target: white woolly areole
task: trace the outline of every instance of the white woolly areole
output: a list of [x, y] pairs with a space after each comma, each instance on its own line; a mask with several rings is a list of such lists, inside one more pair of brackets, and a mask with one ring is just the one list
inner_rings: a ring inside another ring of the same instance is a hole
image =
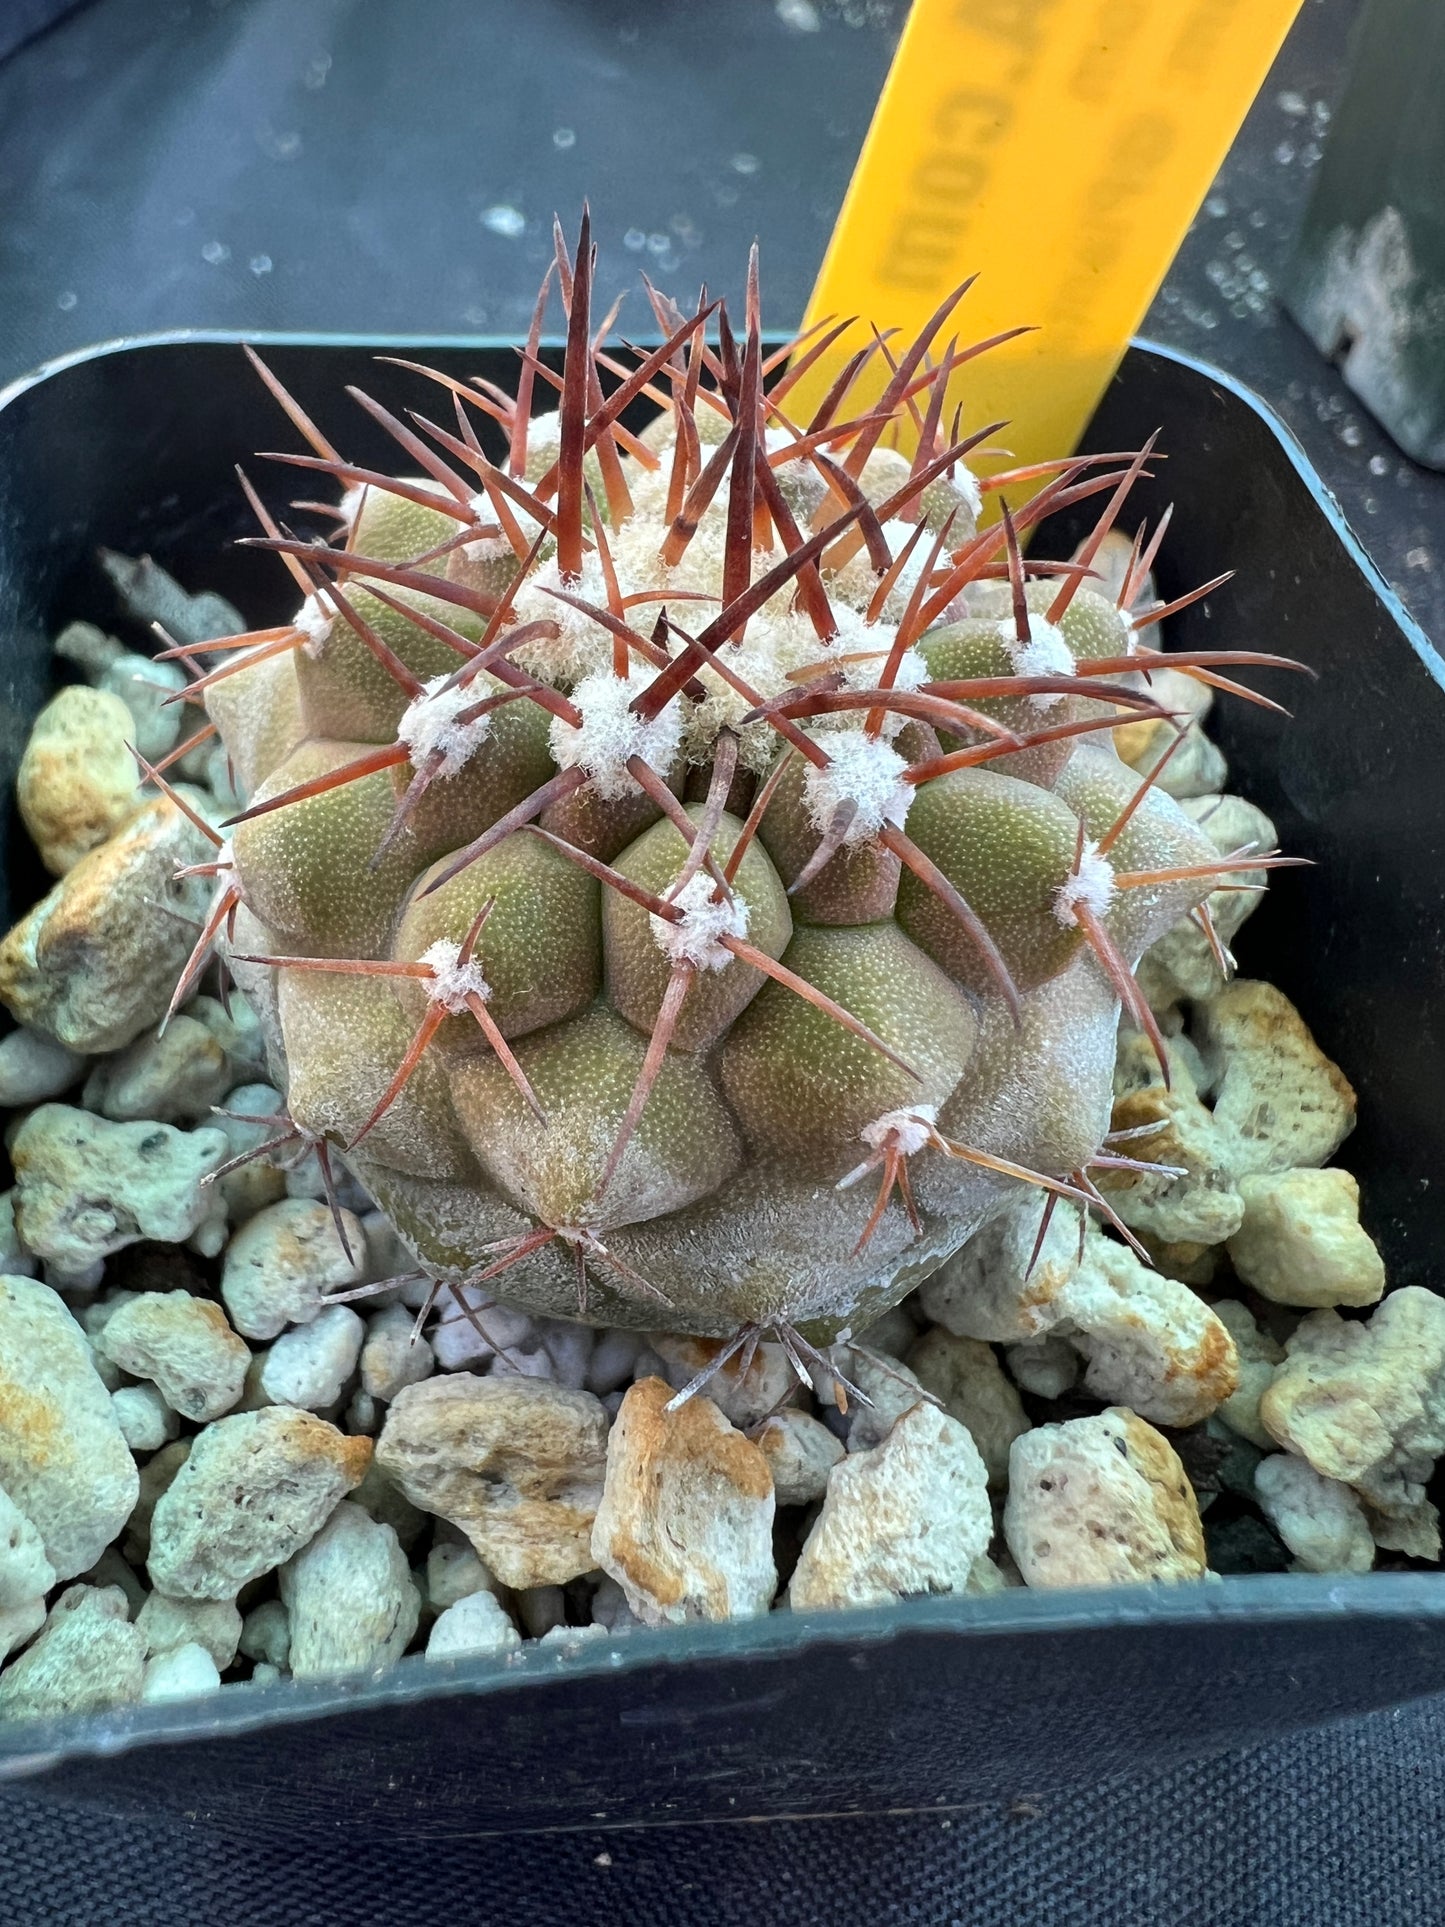
[[[933, 532], [925, 529], [899, 573], [883, 614], [901, 618], [914, 588], [927, 569], [934, 545]], [[895, 562], [918, 531], [915, 523], [895, 519], [882, 524], [882, 531]], [[947, 562], [946, 551], [939, 560]]]
[[[776, 618], [766, 610], [751, 620], [743, 642], [724, 650], [724, 661], [763, 700], [802, 685], [789, 685], [788, 672], [817, 663], [825, 652], [810, 622], [792, 615]], [[754, 705], [709, 665], [698, 670], [698, 680], [706, 693], [702, 700], [687, 708], [684, 741], [689, 760], [702, 764], [710, 760], [719, 731], [728, 727], [738, 736], [740, 766], [759, 775], [769, 768], [777, 754], [779, 739], [771, 725], [762, 721], [743, 724], [742, 719]]]
[[416, 768], [438, 750], [443, 758], [436, 773], [445, 778], [459, 773], [490, 733], [493, 719], [489, 712], [462, 722], [462, 714], [487, 697], [488, 686], [446, 687], [448, 676], [440, 675], [423, 684], [423, 693], [410, 702], [397, 727], [397, 739], [406, 747]]
[[946, 487], [951, 487], [959, 496], [965, 509], [976, 521], [982, 509], [982, 491], [977, 478], [965, 464], [960, 461], [952, 472], [943, 478]]
[[840, 806], [853, 804], [853, 813], [843, 838], [845, 845], [860, 842], [876, 834], [886, 824], [902, 828], [915, 793], [912, 786], [901, 780], [906, 761], [885, 741], [858, 730], [831, 732], [825, 741], [830, 763], [821, 769], [810, 764], [804, 778], [804, 795], [814, 827], [823, 835], [829, 829]]
[[474, 994], [484, 1001], [490, 998], [490, 987], [475, 959], [464, 964], [460, 960], [461, 945], [449, 939], [438, 939], [421, 954], [419, 961], [430, 967], [433, 974], [429, 980], [424, 980], [426, 993], [430, 1002], [441, 1006], [450, 1014], [457, 1015], [468, 1008], [468, 998]]
[[685, 962], [701, 970], [720, 971], [735, 959], [721, 941], [723, 937], [745, 938], [749, 921], [747, 905], [736, 892], [731, 900], [714, 901], [715, 881], [700, 870], [670, 899], [684, 914], [678, 923], [651, 913], [649, 919], [653, 940], [674, 964]]
[[[877, 687], [897, 636], [897, 627], [883, 619], [870, 625], [862, 612], [839, 600], [832, 603], [838, 633], [823, 652], [843, 658], [857, 656], [860, 660], [839, 660], [838, 667], [850, 689], [871, 689]], [[929, 680], [928, 666], [919, 651], [911, 646], [905, 650], [897, 663], [891, 686], [903, 692], [916, 690]], [[904, 726], [908, 718], [891, 711], [885, 713], [882, 734], [890, 742]], [[853, 727], [861, 724], [863, 712], [843, 712], [838, 717], [822, 719]]]
[[626, 678], [617, 677], [609, 667], [586, 676], [573, 690], [570, 698], [583, 717], [578, 727], [557, 716], [551, 723], [549, 739], [553, 756], [560, 769], [582, 768], [603, 800], [615, 800], [638, 793], [639, 786], [625, 767], [631, 757], [638, 756], [662, 776], [673, 763], [680, 743], [683, 721], [678, 698], [672, 697], [659, 715], [648, 722], [630, 711], [632, 701], [650, 687], [657, 673], [650, 665], [632, 665]]
[[[469, 561], [484, 562], [510, 560], [521, 563], [501, 525], [495, 505], [485, 491], [470, 497], [468, 505], [481, 523], [495, 529], [497, 533], [480, 536], [461, 545], [462, 553]], [[532, 544], [543, 525], [523, 506], [509, 501], [507, 507], [528, 546]]]
[[[882, 619], [896, 623], [902, 619], [915, 586], [927, 567], [934, 548], [934, 532], [926, 528], [918, 536], [918, 524], [893, 517], [881, 526], [891, 559], [897, 560], [915, 534], [918, 539], [908, 560], [899, 573], [881, 612]], [[826, 578], [830, 596], [843, 599], [866, 608], [878, 586], [879, 580], [867, 551], [863, 549], [850, 558], [843, 568]], [[947, 566], [946, 550], [940, 555], [939, 566]]]
[[315, 657], [328, 638], [334, 626], [335, 618], [334, 613], [322, 605], [317, 596], [313, 593], [308, 595], [293, 618], [292, 626], [303, 633], [306, 639], [302, 646], [308, 655]]
[[[1060, 629], [1040, 616], [1030, 614], [1030, 639], [1023, 643], [1018, 640], [1013, 619], [1004, 619], [998, 623], [998, 632], [1018, 675], [1030, 677], [1058, 676], [1071, 678], [1076, 672], [1076, 661]], [[1064, 699], [1061, 694], [1044, 693], [1029, 697], [1030, 702], [1039, 709], [1051, 708]]]
[[[536, 638], [518, 647], [511, 660], [547, 680], [569, 681], [581, 679], [611, 660], [612, 639], [608, 631], [587, 614], [546, 591], [562, 589], [595, 607], [606, 608], [608, 602], [606, 585], [596, 553], [585, 553], [580, 576], [564, 580], [555, 556], [539, 563], [518, 592], [513, 605], [516, 624], [544, 621], [557, 626], [557, 638]], [[627, 594], [631, 585], [620, 565], [617, 571], [621, 593]]]
[[528, 420], [527, 435], [527, 453], [529, 466], [536, 457], [544, 458], [549, 465], [560, 452], [561, 440], [560, 412], [551, 409], [533, 416]]
[[910, 1157], [928, 1144], [938, 1116], [938, 1107], [931, 1104], [920, 1104], [910, 1108], [889, 1111], [863, 1127], [859, 1137], [872, 1149], [892, 1148]]
[[1075, 928], [1079, 921], [1077, 911], [1080, 906], [1100, 917], [1110, 908], [1117, 888], [1113, 869], [1094, 841], [1089, 839], [1085, 844], [1077, 869], [1056, 890], [1053, 903], [1054, 916], [1066, 928]]
[[372, 485], [365, 483], [356, 483], [347, 487], [342, 496], [339, 505], [339, 511], [348, 530], [354, 527]]
[[785, 452], [796, 447], [800, 438], [787, 429], [779, 426], [769, 425], [764, 429], [764, 445], [766, 453], [770, 456]]

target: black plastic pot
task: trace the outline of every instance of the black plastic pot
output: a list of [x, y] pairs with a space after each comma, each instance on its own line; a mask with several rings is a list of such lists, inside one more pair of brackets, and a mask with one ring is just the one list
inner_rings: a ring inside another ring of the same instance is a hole
[[[115, 1808], [174, 1807], [257, 1835], [316, 1825], [431, 1833], [938, 1807], [1170, 1763], [1445, 1688], [1445, 1576], [1411, 1571], [1348, 1579], [1259, 1576], [1188, 1588], [915, 1600], [894, 1609], [635, 1633], [567, 1655], [533, 1648], [503, 1662], [406, 1663], [374, 1678], [229, 1689], [208, 1700], [0, 1729], [0, 1776], [33, 1776], [33, 1790]], [[1433, 1284], [1445, 1243], [1444, 1021], [1445, 666], [1372, 569], [1291, 440], [1248, 394], [1211, 369], [1154, 347], [1134, 348], [1089, 432], [1093, 447], [1131, 447], [1162, 423], [1171, 460], [1140, 495], [1145, 512], [1178, 502], [1161, 588], [1169, 594], [1232, 564], [1237, 581], [1175, 620], [1177, 644], [1255, 646], [1303, 658], [1322, 678], [1278, 691], [1297, 708], [1292, 725], [1237, 703], [1215, 712], [1235, 785], [1271, 812], [1286, 848], [1316, 859], [1318, 869], [1283, 873], [1245, 937], [1244, 968], [1282, 985], [1361, 1090], [1360, 1126], [1345, 1150], [1394, 1283]], [[51, 676], [47, 636], [65, 620], [111, 609], [95, 546], [151, 552], [190, 586], [222, 588], [257, 622], [281, 614], [288, 589], [270, 559], [225, 546], [248, 525], [231, 466], [285, 436], [234, 343], [188, 339], [120, 344], [46, 370], [0, 397], [0, 748], [12, 763]], [[340, 396], [348, 380], [400, 402], [414, 378], [372, 363], [375, 344], [276, 342], [267, 352], [284, 380], [357, 460], [385, 459], [380, 434]], [[424, 358], [458, 373], [510, 374], [511, 350], [426, 344]], [[295, 491], [288, 476], [250, 464], [277, 505]], [[18, 857], [17, 901], [38, 882]]]

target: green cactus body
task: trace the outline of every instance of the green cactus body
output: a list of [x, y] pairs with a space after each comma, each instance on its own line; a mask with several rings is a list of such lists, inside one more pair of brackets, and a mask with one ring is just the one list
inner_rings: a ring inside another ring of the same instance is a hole
[[[444, 438], [430, 480], [349, 492], [337, 546], [291, 545], [314, 588], [291, 630], [242, 639], [204, 688], [249, 800], [221, 857], [216, 923], [259, 1010], [295, 1126], [343, 1155], [439, 1286], [474, 1282], [549, 1314], [726, 1337], [759, 1326], [787, 1333], [799, 1356], [879, 1314], [960, 1246], [1020, 1182], [1082, 1183], [1107, 1129], [1115, 1028], [1141, 951], [1217, 884], [1218, 852], [1180, 807], [1117, 759], [1109, 727], [1152, 710], [1144, 678], [1108, 668], [1133, 650], [1131, 619], [1072, 573], [1025, 575], [1012, 525], [978, 538], [979, 486], [936, 435], [916, 460], [856, 426], [818, 455], [761, 398], [758, 326], [701, 361], [703, 328], [663, 309], [673, 351], [646, 376], [674, 396], [638, 441], [599, 408], [574, 349], [557, 415], [536, 415], [505, 457], [488, 408], [475, 411], [476, 447]], [[591, 258], [585, 241], [563, 282], [584, 344]], [[931, 336], [899, 360], [905, 382], [923, 366]]]

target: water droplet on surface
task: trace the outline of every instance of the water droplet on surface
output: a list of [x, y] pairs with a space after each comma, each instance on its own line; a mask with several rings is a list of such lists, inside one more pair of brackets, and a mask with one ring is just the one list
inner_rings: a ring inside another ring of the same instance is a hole
[[634, 227], [628, 229], [623, 236], [623, 244], [628, 250], [636, 252], [644, 249], [647, 244], [647, 234], [639, 228]]
[[517, 238], [525, 231], [526, 223], [524, 215], [517, 209], [509, 204], [496, 204], [484, 210], [480, 218], [482, 223], [488, 230], [505, 238]]
[[575, 130], [569, 127], [559, 127], [553, 130], [552, 141], [555, 148], [564, 151], [573, 147], [576, 142], [576, 135]]
[[1231, 229], [1224, 237], [1223, 245], [1230, 250], [1237, 250], [1243, 247], [1245, 243], [1245, 236], [1236, 229]]
[[1390, 463], [1387, 457], [1381, 454], [1377, 454], [1370, 458], [1368, 465], [1370, 473], [1376, 476], [1383, 476], [1389, 472]]
[[1291, 118], [1303, 118], [1309, 111], [1309, 103], [1303, 95], [1294, 90], [1283, 90], [1276, 96], [1277, 104], [1282, 111]]
[[815, 32], [820, 31], [822, 23], [817, 9], [810, 0], [776, 0], [775, 12], [780, 22], [786, 27], [797, 32]]
[[325, 85], [332, 63], [331, 54], [323, 53], [312, 58], [308, 63], [303, 79], [304, 86], [311, 91], [319, 91]]
[[259, 253], [251, 257], [249, 264], [250, 271], [257, 276], [262, 276], [271, 272], [273, 267], [272, 257], [264, 253]]
[[653, 232], [648, 235], [646, 241], [647, 252], [659, 256], [665, 254], [669, 250], [671, 243], [670, 236], [664, 232]]
[[212, 240], [204, 244], [201, 250], [202, 258], [211, 265], [219, 265], [229, 260], [231, 251], [227, 245], [218, 240]]
[[74, 309], [78, 302], [78, 294], [73, 290], [65, 290], [58, 295], [56, 305], [60, 310], [68, 312]]
[[297, 157], [302, 151], [302, 137], [299, 131], [292, 129], [280, 131], [264, 126], [257, 133], [258, 144], [269, 157], [282, 161], [288, 161]]
[[1281, 141], [1274, 150], [1274, 157], [1279, 164], [1288, 165], [1292, 163], [1295, 157], [1296, 149], [1293, 143], [1289, 141]]
[[1268, 214], [1262, 209], [1256, 208], [1249, 213], [1248, 223], [1251, 228], [1257, 230], [1263, 230], [1268, 224]]
[[735, 172], [744, 176], [751, 176], [759, 171], [761, 164], [757, 156], [746, 152], [739, 152], [730, 157], [729, 166]]
[[1359, 425], [1351, 421], [1347, 421], [1339, 428], [1339, 438], [1348, 447], [1359, 447], [1364, 439], [1363, 432]]
[[1207, 215], [1216, 219], [1226, 217], [1231, 209], [1228, 201], [1223, 195], [1211, 194], [1204, 203], [1204, 210]]

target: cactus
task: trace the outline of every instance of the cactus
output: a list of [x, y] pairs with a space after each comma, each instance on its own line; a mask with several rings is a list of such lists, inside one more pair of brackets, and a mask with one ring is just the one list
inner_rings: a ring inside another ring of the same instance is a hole
[[[741, 336], [715, 301], [685, 315], [649, 288], [662, 345], [622, 361], [592, 329], [593, 254], [585, 220], [575, 256], [556, 250], [568, 345], [560, 377], [539, 357], [545, 283], [514, 395], [426, 370], [453, 425], [400, 418], [353, 390], [405, 456], [397, 477], [347, 463], [258, 359], [255, 365], [311, 451], [278, 458], [344, 488], [331, 539], [293, 539], [246, 484], [268, 546], [293, 575], [301, 604], [290, 624], [179, 649], [210, 719], [185, 747], [218, 730], [247, 805], [214, 840], [215, 905], [176, 996], [185, 997], [217, 945], [265, 1023], [289, 1106], [277, 1129], [341, 1158], [389, 1216], [438, 1294], [477, 1285], [552, 1315], [713, 1336], [720, 1358], [775, 1332], [804, 1374], [941, 1264], [1019, 1184], [1109, 1213], [1091, 1173], [1129, 1160], [1107, 1143], [1115, 1031], [1122, 1012], [1163, 1046], [1132, 972], [1143, 950], [1233, 872], [1287, 860], [1250, 849], [1223, 859], [1179, 806], [1115, 755], [1113, 726], [1164, 713], [1148, 687], [1151, 629], [1170, 608], [1130, 613], [1165, 530], [1139, 537], [1117, 601], [1089, 567], [1152, 452], [1071, 459], [976, 479], [964, 460], [1000, 428], [944, 432], [948, 379], [978, 348], [936, 350], [963, 290], [897, 355], [879, 336], [852, 358], [811, 420], [793, 419], [789, 394], [839, 328], [764, 352], [753, 257]], [[1093, 496], [1103, 513], [1073, 562], [1024, 559], [1022, 538], [1049, 515]], [[1217, 685], [1219, 664], [1277, 660], [1238, 654], [1167, 659]], [[852, 403], [860, 374], [887, 362], [881, 401]], [[1002, 512], [980, 528], [985, 492]]]

